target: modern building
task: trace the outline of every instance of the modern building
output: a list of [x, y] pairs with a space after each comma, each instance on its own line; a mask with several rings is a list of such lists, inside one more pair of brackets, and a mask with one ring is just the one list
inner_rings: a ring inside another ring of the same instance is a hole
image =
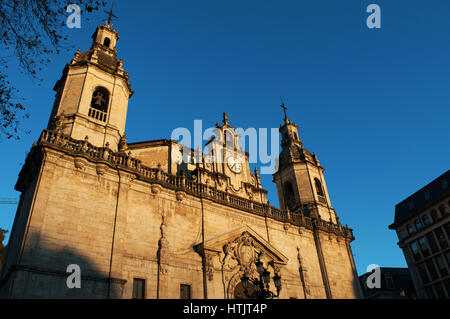
[[396, 230], [399, 241], [398, 245], [402, 249], [419, 298], [423, 299], [450, 298], [450, 250], [449, 246], [450, 232], [450, 170], [442, 175], [395, 206], [395, 221], [388, 229]]
[[[62, 77], [55, 85], [56, 96], [47, 127], [30, 150], [15, 187], [21, 195], [0, 279], [0, 296], [11, 298], [253, 298], [262, 274], [272, 294], [281, 298], [359, 298], [359, 283], [350, 244], [354, 239], [351, 229], [341, 224], [331, 202], [325, 182], [324, 170], [315, 154], [305, 149], [298, 133], [298, 127], [286, 115], [279, 130], [282, 137], [282, 148], [278, 169], [273, 175], [281, 208], [269, 205], [258, 170], [250, 171], [249, 154], [238, 147], [239, 137], [225, 112], [222, 124], [216, 123], [216, 135], [200, 150], [188, 149], [176, 141], [165, 139], [127, 144], [125, 133], [128, 102], [133, 93], [123, 61], [118, 59], [116, 46], [119, 35], [109, 22], [96, 28], [91, 49], [83, 53], [77, 51], [74, 57], [64, 68]], [[81, 277], [80, 288], [67, 282], [77, 283], [77, 266]]]
[[[416, 299], [416, 291], [408, 268], [379, 267], [379, 269], [362, 275], [359, 278], [364, 300], [365, 299]], [[378, 287], [373, 284], [376, 281], [370, 276], [379, 276]], [[373, 285], [367, 284], [368, 280]]]

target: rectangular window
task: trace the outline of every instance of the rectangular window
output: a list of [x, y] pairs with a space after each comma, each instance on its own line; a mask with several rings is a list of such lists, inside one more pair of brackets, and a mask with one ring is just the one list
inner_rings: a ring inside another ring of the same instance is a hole
[[449, 295], [450, 297], [450, 279], [447, 279], [444, 281], [444, 285], [446, 289], [448, 297]]
[[180, 287], [180, 299], [191, 299], [191, 286], [189, 285], [181, 284]]
[[422, 237], [418, 239], [418, 242], [421, 249], [422, 253], [424, 257], [428, 257], [430, 254], [430, 252], [427, 245], [424, 237]]
[[144, 279], [140, 279], [134, 278], [133, 281], [133, 293], [132, 298], [135, 299], [144, 299], [145, 297], [145, 281]]
[[434, 264], [432, 259], [428, 259], [426, 262], [427, 267], [432, 280], [437, 280], [439, 277], [438, 272], [437, 274], [436, 268]]
[[425, 236], [427, 240], [430, 247], [432, 253], [436, 253], [439, 249], [433, 233], [431, 232]]
[[429, 282], [429, 278], [427, 273], [426, 268], [424, 263], [422, 263], [417, 265], [419, 274], [422, 280], [422, 283], [425, 284]]
[[418, 218], [415, 222], [415, 224], [416, 230], [420, 230], [422, 227], [422, 221], [419, 219]]
[[447, 235], [447, 238], [450, 238], [450, 222], [447, 223], [443, 226]]
[[436, 298], [433, 288], [430, 286], [429, 286], [425, 288], [428, 298], [429, 299], [436, 299]]
[[444, 259], [442, 256], [443, 255], [440, 255], [435, 258], [436, 262], [439, 272], [443, 278], [445, 276], [449, 273], [448, 272], [447, 267], [446, 267]]
[[435, 232], [436, 236], [441, 247], [441, 249], [444, 249], [448, 247], [448, 243], [443, 232], [441, 228], [436, 228], [434, 232]]
[[407, 226], [407, 230], [408, 234], [412, 234], [414, 231], [413, 225], [412, 224], [408, 224]]
[[435, 283], [434, 287], [437, 294], [438, 299], [446, 299], [446, 296], [443, 288], [441, 282], [440, 282], [436, 284]]
[[430, 219], [429, 219], [428, 215], [424, 215], [422, 218], [422, 219], [424, 225], [428, 225], [430, 223]]
[[395, 286], [394, 280], [391, 274], [390, 273], [386, 273], [388, 274], [385, 274], [386, 287], [389, 289], [393, 289]]
[[410, 244], [410, 248], [415, 260], [417, 261], [421, 259], [421, 255], [420, 255], [418, 247], [416, 242], [411, 242]]

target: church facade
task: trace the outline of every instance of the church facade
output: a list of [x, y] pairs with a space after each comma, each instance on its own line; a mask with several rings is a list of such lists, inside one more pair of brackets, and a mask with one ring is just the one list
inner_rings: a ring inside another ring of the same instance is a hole
[[[331, 204], [324, 178], [324, 170], [315, 154], [304, 149], [297, 127], [286, 115], [280, 129], [282, 149], [277, 172], [273, 176], [278, 192], [280, 208], [272, 207], [266, 197], [267, 191], [263, 189], [258, 171], [249, 171], [249, 154], [238, 148], [239, 137], [225, 113], [222, 124], [216, 123], [217, 133], [206, 145], [208, 152], [188, 150], [175, 141], [167, 139], [127, 144], [125, 130], [128, 102], [133, 93], [122, 60], [118, 60], [116, 46], [119, 36], [109, 22], [95, 30], [91, 49], [82, 53], [78, 51], [64, 69], [62, 77], [55, 85], [56, 95], [48, 126], [30, 150], [15, 187], [21, 195], [0, 279], [0, 298], [251, 298], [259, 275], [258, 262], [274, 277], [281, 281], [279, 294], [272, 278], [267, 287], [279, 298], [317, 299], [336, 298], [360, 298], [359, 284], [350, 244], [354, 239], [351, 228], [342, 226]], [[69, 287], [72, 265], [79, 267], [80, 287]], [[250, 288], [243, 283], [243, 278], [248, 278]]]

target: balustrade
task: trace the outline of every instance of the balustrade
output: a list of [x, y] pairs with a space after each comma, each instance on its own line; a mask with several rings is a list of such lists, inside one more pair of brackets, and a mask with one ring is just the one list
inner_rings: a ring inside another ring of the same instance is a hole
[[261, 216], [266, 215], [269, 217], [280, 221], [287, 222], [310, 229], [316, 228], [348, 237], [352, 237], [352, 231], [348, 228], [318, 219], [312, 219], [305, 216], [305, 212], [301, 208], [293, 212], [288, 212], [272, 206], [260, 203], [225, 192], [198, 182], [186, 179], [184, 176], [177, 176], [168, 174], [159, 168], [151, 168], [141, 164], [140, 160], [132, 157], [125, 154], [111, 151], [108, 147], [95, 147], [86, 140], [82, 141], [72, 139], [58, 131], [44, 130], [39, 140], [39, 144], [52, 145], [74, 154], [82, 154], [94, 160], [102, 160], [108, 162], [113, 167], [118, 166], [133, 170], [137, 173], [138, 177], [147, 180], [164, 184], [173, 189], [182, 189], [195, 196], [199, 195], [228, 205], [246, 210]]

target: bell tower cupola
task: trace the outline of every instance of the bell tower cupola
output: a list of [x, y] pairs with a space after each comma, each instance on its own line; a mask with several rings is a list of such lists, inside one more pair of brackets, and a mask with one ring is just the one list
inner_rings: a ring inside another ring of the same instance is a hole
[[120, 140], [124, 137], [128, 102], [133, 93], [129, 81], [129, 75], [124, 70], [124, 61], [117, 58], [117, 43], [119, 39], [118, 32], [112, 28], [111, 20], [114, 16], [112, 12], [108, 12], [109, 18], [104, 25], [98, 26], [92, 36], [92, 45], [90, 49], [82, 53], [78, 50], [71, 61], [64, 68], [62, 77], [57, 82], [54, 88], [56, 92], [55, 101], [48, 126], [51, 130], [55, 128], [56, 122], [63, 133], [77, 140], [83, 139], [87, 136], [94, 146], [103, 147], [108, 143], [112, 150], [117, 151]]
[[288, 118], [286, 112], [287, 108], [283, 102], [281, 106], [284, 112], [283, 126], [282, 124], [279, 129], [281, 137], [281, 145], [282, 149], [279, 156], [278, 169], [273, 175], [277, 188], [280, 206], [283, 209], [287, 209], [294, 211], [301, 209], [313, 217], [319, 218], [336, 223], [337, 218], [333, 208], [331, 206], [324, 178], [324, 168], [321, 166], [316, 154], [310, 152], [304, 148], [298, 133], [298, 126]]

